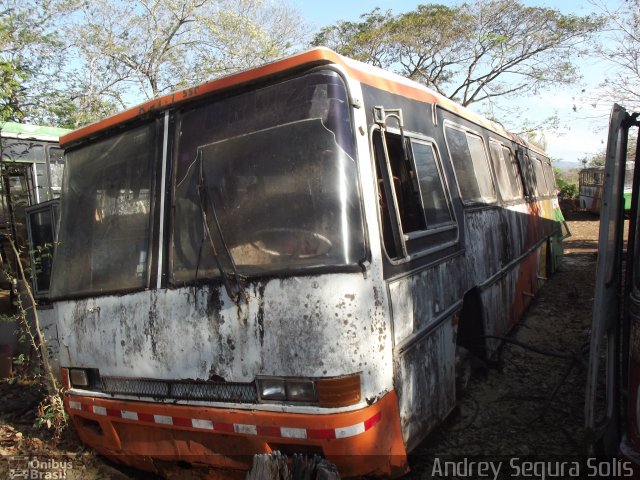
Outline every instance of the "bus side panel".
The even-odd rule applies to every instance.
[[[455,325],[451,317],[462,307],[460,299],[463,284],[467,282],[463,255],[456,255],[446,261],[415,274],[390,282],[389,289],[392,304],[395,348],[394,355],[394,384],[397,391],[403,436],[408,449],[412,448],[440,421],[444,419],[455,405]]]
[[[396,356],[395,365],[396,384],[399,395],[398,399],[402,431],[407,451],[411,451],[422,439],[450,413],[455,406],[455,323],[451,317],[439,324],[421,341],[414,344],[401,354]]]
[[[581,208],[591,211],[594,213],[599,213],[600,187],[592,186],[581,186],[580,196],[579,201]]]
[[[492,337],[501,337],[507,334],[523,317],[526,309],[530,304],[537,289],[537,275],[539,266],[540,250],[539,248],[528,255],[523,261],[516,264],[494,283],[485,286],[481,291],[485,335]],[[501,342],[499,338],[487,338],[486,344],[489,356],[500,346]]]
[[[496,282],[485,287],[481,291],[482,309],[483,307],[482,317],[484,320],[484,334],[490,336],[503,336],[517,322],[519,310],[516,306],[517,298],[517,284],[521,271],[517,268],[513,268]],[[485,344],[489,355],[499,347],[500,341],[494,338],[487,338]]]
[[[465,212],[465,224],[468,272],[470,284],[467,289],[481,284],[509,263],[512,255],[511,240],[505,231],[505,219],[498,208],[485,208]]]

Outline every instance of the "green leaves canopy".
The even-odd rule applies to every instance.
[[[496,97],[527,93],[531,94],[548,85],[570,84],[576,80],[578,75],[573,61],[592,34],[602,27],[603,19],[593,16],[580,17],[562,14],[555,9],[525,6],[515,0],[479,0],[452,7],[434,4],[418,6],[414,11],[397,15],[377,9],[362,16],[360,22],[341,22],[323,29],[314,38],[313,45],[325,45],[346,55],[380,67],[393,70],[400,74],[427,85],[464,105],[489,100]]]

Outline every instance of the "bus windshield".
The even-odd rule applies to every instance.
[[[165,213],[170,219],[168,272],[170,281],[175,286],[205,279],[218,279],[223,275],[260,276],[329,268],[357,268],[366,255],[364,233],[348,95],[342,78],[333,71],[312,73],[258,89],[184,108],[176,113],[176,129],[167,133],[175,139],[172,157],[171,207]],[[151,240],[160,194],[155,192],[162,156],[155,123],[150,123],[68,151],[61,207],[61,222],[52,277],[51,298],[64,298],[145,289],[150,283]]]
[[[67,163],[61,203],[61,218],[52,275],[51,298],[143,288],[147,285],[147,261],[149,248],[152,174],[151,161],[155,153],[155,124],[149,124],[67,153]]]
[[[172,279],[177,283],[218,276],[226,264],[234,272],[248,277],[316,268],[356,265],[366,256],[356,166],[353,156],[353,142],[347,93],[340,77],[333,72],[317,72],[188,111],[182,116],[175,193],[175,219],[173,233]],[[217,257],[226,256],[226,262]]]

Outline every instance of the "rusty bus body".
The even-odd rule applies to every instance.
[[[486,358],[499,344],[488,336],[501,336],[519,319],[544,280],[557,266],[562,250],[558,202],[550,164],[543,152],[419,84],[320,48],[152,101],[62,137],[67,159],[58,246],[54,261],[50,308],[40,313],[57,324],[61,372],[68,389],[64,401],[83,441],[119,462],[159,472],[167,460],[237,472],[249,468],[252,454],[276,451],[322,454],[339,467],[342,476],[373,474],[397,476],[408,470],[407,454],[456,404],[456,345]]]
[[[583,169],[579,172],[579,202],[580,208],[591,212],[598,215],[600,212],[603,194],[605,171],[604,165],[598,167],[591,167]],[[634,172],[634,167],[632,162],[627,162],[624,176],[625,180],[623,193],[624,199],[624,203],[623,208],[626,213],[629,213],[631,206],[631,199],[632,183]]]

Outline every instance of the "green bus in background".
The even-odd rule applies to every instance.
[[[43,274],[38,280],[34,280],[34,289],[36,294],[41,294],[48,290],[48,274],[50,259],[35,259],[33,255],[38,250],[37,246],[52,245],[57,217],[57,199],[60,194],[64,164],[63,152],[58,143],[59,137],[70,130],[60,128],[5,122],[0,124],[0,252],[3,264],[16,273],[16,259],[11,249],[10,240],[24,256],[26,260],[38,264],[38,272]]]

